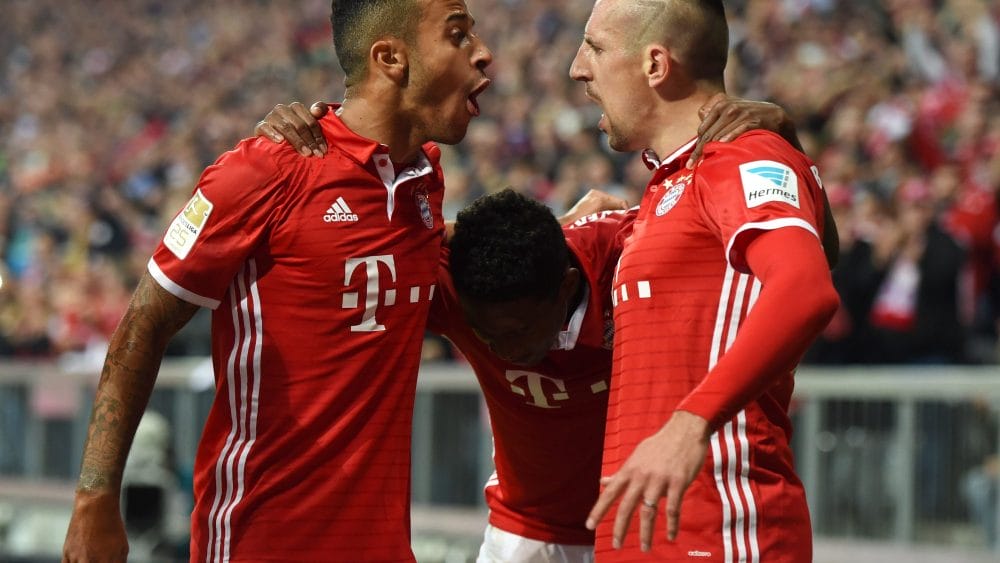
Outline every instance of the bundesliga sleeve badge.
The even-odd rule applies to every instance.
[[[164,245],[180,259],[185,259],[202,231],[214,207],[211,201],[209,201],[199,188],[184,208],[171,223],[164,237]]]

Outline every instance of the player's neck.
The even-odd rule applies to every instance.
[[[697,135],[701,120],[698,114],[698,108],[702,105],[689,99],[670,104],[658,113],[664,117],[655,129],[656,133],[650,142],[650,146],[661,160],[665,158]]]
[[[356,134],[371,139],[388,147],[391,160],[398,165],[410,165],[417,159],[424,141],[417,138],[412,127],[395,112],[386,109],[383,104],[374,103],[366,96],[347,96],[344,101],[339,115],[344,124]]]
[[[661,102],[661,107],[656,113],[658,123],[652,130],[656,132],[651,140],[648,148],[652,148],[660,159],[666,158],[686,143],[697,137],[701,120],[699,109],[719,90],[698,88],[682,99]]]

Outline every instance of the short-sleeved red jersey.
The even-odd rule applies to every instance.
[[[434,291],[443,229],[441,210],[443,183],[436,145],[426,144],[417,164],[396,174],[385,146],[352,133],[333,112],[320,121],[331,151],[323,158],[301,158],[291,147],[257,139],[243,141],[205,171],[190,202],[176,217],[147,267],[155,279],[171,293],[190,302],[213,308],[212,338],[216,393],[195,461],[191,560],[354,561],[411,561],[409,512],[411,419],[422,336]]]
[[[593,544],[593,533],[584,527],[585,520],[598,495],[602,446],[611,366],[612,325],[610,296],[613,268],[619,253],[618,234],[633,218],[620,212],[587,217],[564,229],[570,251],[587,285],[587,294],[560,335],[558,349],[553,349],[541,363],[527,368],[508,363],[494,355],[466,324],[447,266],[447,251],[443,252],[438,294],[432,306],[429,329],[447,337],[461,350],[473,368],[483,390],[493,431],[495,473],[484,488],[492,526],[534,540],[571,545]]]
[[[730,143],[708,144],[705,158],[693,171],[684,168],[693,141],[659,165],[644,195],[631,237],[626,239],[614,282],[613,298],[615,314],[614,372],[610,396],[603,468],[603,475],[614,474],[642,440],[659,431],[683,400],[698,401],[693,392],[735,340],[762,287],[747,268],[744,252],[750,240],[762,231],[788,227],[805,229],[821,239],[823,212],[818,173],[807,158],[771,132],[753,131]],[[613,518],[604,518],[597,531],[596,548],[599,561],[642,561],[797,562],[811,560],[810,524],[803,488],[795,473],[789,443],[791,429],[787,411],[793,387],[793,373],[776,365],[773,373],[763,374],[775,383],[761,396],[740,411],[714,434],[704,466],[684,496],[677,542],[669,544],[661,530],[654,534],[652,554],[639,552],[638,518],[631,524],[624,550],[611,549]]]

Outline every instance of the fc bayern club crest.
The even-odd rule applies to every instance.
[[[432,230],[434,226],[434,219],[427,192],[423,189],[418,189],[414,195],[416,204],[420,214],[424,226]]]
[[[656,208],[655,212],[656,216],[662,216],[669,212],[677,203],[682,195],[686,187],[686,183],[682,182],[672,186],[662,197]]]

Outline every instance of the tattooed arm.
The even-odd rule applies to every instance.
[[[113,334],[96,393],[71,520],[63,550],[63,562],[106,561],[126,561],[128,545],[120,509],[121,480],[128,452],[138,424],[150,397],[166,345],[170,339],[197,312],[197,306],[181,300],[164,290],[147,272],[140,281],[122,321]]]

